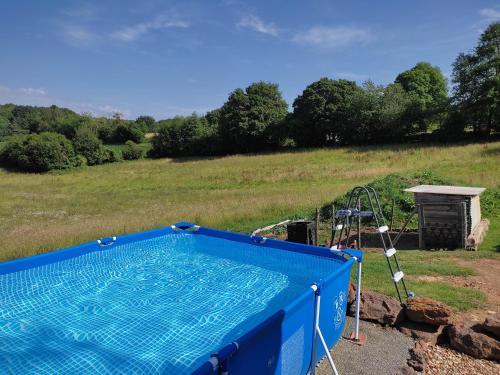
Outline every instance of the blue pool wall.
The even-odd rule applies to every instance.
[[[216,358],[222,369],[221,373],[227,370],[231,373],[238,374],[307,374],[311,366],[315,303],[315,291],[310,287],[300,297],[237,340],[236,343],[230,343],[212,356]],[[321,296],[320,319],[320,327],[328,347],[334,346],[340,338],[344,329],[347,304],[348,283],[354,258],[349,258],[337,270],[325,279],[318,282],[318,292]],[[219,374],[219,369],[213,368],[212,361],[208,361],[193,373],[197,375],[206,374]],[[326,354],[318,338],[316,357],[318,361]]]
[[[233,373],[242,374],[306,374],[311,367],[314,317],[316,293],[321,294],[320,327],[328,346],[332,347],[340,338],[344,328],[347,303],[348,286],[351,269],[355,259],[351,257],[347,258],[326,248],[276,240],[196,226],[190,223],[178,223],[173,226],[120,236],[114,241],[103,238],[103,242],[113,242],[109,245],[103,246],[95,241],[42,254],[0,263],[0,275],[28,269],[64,260],[97,251],[104,251],[115,246],[176,233],[190,233],[194,235],[203,235],[265,247],[324,257],[334,261],[339,265],[332,273],[322,280],[313,281],[318,287],[317,293],[310,287],[298,298],[283,309],[277,312],[233,343],[229,343],[211,356],[217,358],[221,367],[215,368],[209,360],[211,353],[207,353],[207,362],[194,371],[195,374],[214,374],[226,369]],[[316,359],[320,359],[326,354],[318,339]],[[175,230],[180,227],[186,230]],[[188,230],[197,227],[196,231]]]

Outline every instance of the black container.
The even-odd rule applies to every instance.
[[[287,241],[295,242],[305,244],[312,245],[316,245],[315,225],[315,221],[295,221],[287,224]]]

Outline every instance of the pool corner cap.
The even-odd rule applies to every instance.
[[[255,235],[251,235],[250,238],[253,243],[262,244],[264,244],[267,240],[267,238],[262,236]]]
[[[341,249],[340,252],[344,253],[354,258],[359,262],[361,262],[363,257],[363,251],[359,250],[352,249],[348,248],[343,248],[345,249]]]
[[[175,230],[182,230],[197,231],[200,227],[201,226],[188,222],[179,222],[172,225],[171,226],[172,229]]]

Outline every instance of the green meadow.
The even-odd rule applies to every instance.
[[[0,169],[0,260],[7,260],[44,252],[112,235],[116,235],[169,225],[178,221],[190,221],[207,226],[249,233],[256,228],[287,218],[303,217],[358,184],[362,184],[389,173],[430,171],[466,185],[496,188],[500,187],[500,142],[444,145],[413,145],[320,149],[277,153],[206,158],[140,160],[69,170],[57,173],[35,174],[19,173]],[[401,259],[404,270],[410,275],[473,275],[473,270],[455,265],[450,256],[466,258],[473,262],[476,257],[495,257],[500,255],[500,220],[497,212],[492,219],[488,236],[480,251],[473,253],[463,251],[442,253],[414,251],[402,252]],[[486,297],[478,290],[417,280],[411,288],[420,293],[445,301],[458,311],[481,307]],[[364,281],[368,288],[391,294],[393,289],[382,254],[368,254],[365,265]]]

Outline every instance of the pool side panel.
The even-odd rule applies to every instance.
[[[320,285],[321,302],[320,321],[321,330],[326,342],[330,348],[336,344],[341,337],[345,325],[347,304],[348,290],[351,270],[355,260],[351,258],[337,270],[322,281]],[[317,348],[317,358],[320,359],[326,354],[322,345],[318,343]]]
[[[229,373],[240,374],[303,374],[307,372],[310,364],[312,346],[314,299],[313,289],[309,289],[288,306],[273,315],[241,337],[236,341],[238,349],[218,358],[222,369],[227,369]],[[198,374],[202,372],[194,371]],[[208,368],[206,365],[201,367]]]
[[[170,234],[185,233],[195,235],[199,234],[260,246],[298,252],[303,254],[314,255],[331,258],[341,261],[345,260],[343,257],[333,253],[328,249],[315,246],[306,245],[283,241],[270,239],[266,239],[264,243],[259,243],[252,240],[253,236],[213,229],[201,227],[197,231],[181,230],[175,230],[170,227],[155,229],[131,234],[121,235],[110,245],[102,246],[95,241],[69,247],[40,254],[4,262],[0,262],[0,275],[32,268],[64,260],[83,255],[96,251],[101,251],[112,248],[117,245],[125,244]]]
[[[280,240],[271,239],[257,236],[253,236],[237,233],[202,227],[197,231],[191,233],[195,234],[204,235],[250,244],[257,246],[264,247],[273,248],[301,253],[303,254],[320,256],[335,259],[343,262],[346,259],[327,248],[323,247],[302,244]],[[259,242],[259,239],[264,239],[264,242]]]
[[[226,369],[235,374],[306,374],[310,368],[311,362],[315,301],[315,292],[309,288],[303,295],[241,337],[237,341],[237,349],[232,343],[224,348],[232,348],[225,356],[218,358],[222,371]],[[345,260],[344,264],[318,283],[322,298],[321,303],[320,325],[325,339],[329,347],[333,347],[340,338],[344,328],[347,303],[348,282],[354,259]],[[194,374],[213,374],[213,366],[207,362],[196,370]],[[318,342],[316,359],[321,359],[326,353]]]
[[[120,235],[113,244],[104,246],[100,245],[95,241],[69,247],[40,254],[4,262],[0,262],[0,275],[20,271],[60,261],[87,254],[96,251],[103,251],[114,247],[115,246],[148,239],[174,233],[176,232],[168,226],[163,228],[155,229],[132,234]]]

